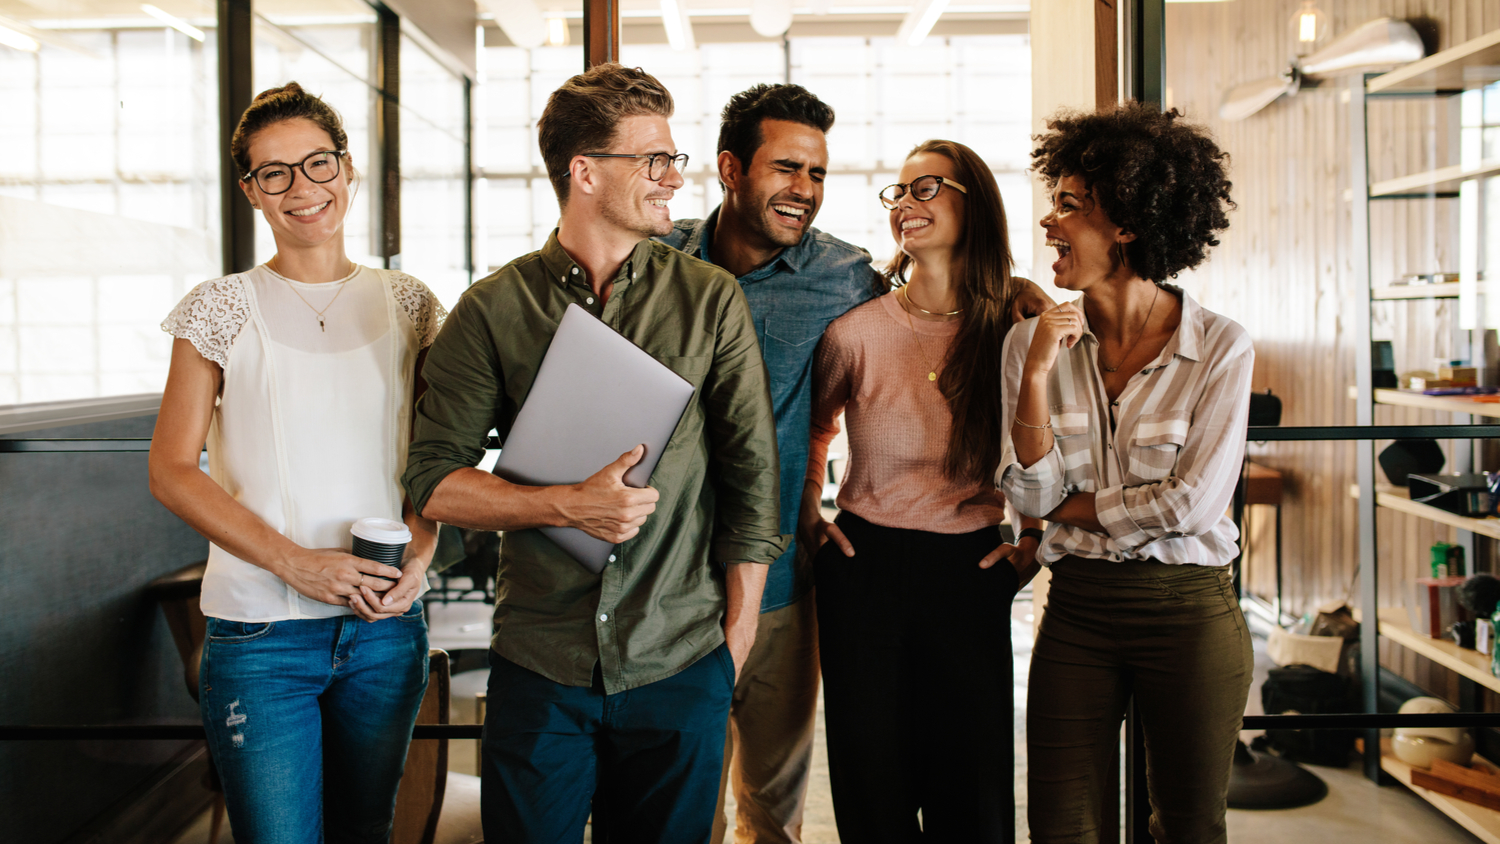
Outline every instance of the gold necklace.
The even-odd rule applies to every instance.
[[[907,317],[910,330],[917,345],[924,364],[929,368],[928,378],[929,382],[935,382],[937,378],[935,367],[932,366],[925,352],[925,348],[921,342],[919,334],[915,330],[911,314],[909,310],[902,308]]]
[[[963,308],[948,312],[933,312],[916,305],[911,299],[909,293],[910,282],[902,286],[903,295],[907,304],[921,312],[930,316],[940,316],[945,317],[958,315],[963,312]]]
[[[1156,286],[1151,305],[1134,342],[1115,367],[1111,367],[1104,363],[1101,356],[1099,361],[1101,368],[1110,373],[1115,373],[1128,359],[1142,338],[1154,310],[1154,305],[1160,293],[1160,287]]]
[[[335,295],[324,308],[320,311],[313,307],[292,284],[290,280],[276,271],[273,265],[277,259],[274,255],[267,263],[267,267],[286,282],[289,288],[309,309],[313,310],[317,318],[322,332],[326,334],[326,327],[323,314],[334,304],[347,286],[347,283],[341,284]],[[350,261],[350,275],[354,272],[355,263]]]

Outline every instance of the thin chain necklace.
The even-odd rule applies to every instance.
[[[326,333],[324,314],[341,295],[347,284],[341,284],[335,295],[321,311],[312,306],[292,284],[290,280],[275,270],[274,264],[277,256],[273,256],[265,265],[285,281],[289,288],[309,309],[313,310],[317,318],[322,332]],[[350,274],[353,274],[355,266],[354,262],[350,261]]]
[[[1115,373],[1128,359],[1142,338],[1154,310],[1154,306],[1160,292],[1160,287],[1156,286],[1152,301],[1145,318],[1138,332],[1135,342],[1131,344],[1125,354],[1113,368],[1103,362],[1102,356],[1099,360],[1100,365],[1106,372]]]
[[[925,352],[925,348],[922,343],[919,335],[915,330],[914,323],[909,309],[903,308],[903,312],[906,314],[910,330],[917,345],[924,364],[929,370],[927,377],[928,382],[935,382],[937,378],[936,372]],[[905,290],[907,286],[903,286],[900,290]],[[909,296],[905,299],[910,303]]]
[[[906,304],[925,314],[931,316],[940,316],[944,317],[960,315],[963,311],[963,308],[948,312],[933,312],[916,305],[911,299],[909,293],[910,282],[901,286]]]

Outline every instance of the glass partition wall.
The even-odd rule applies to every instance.
[[[224,274],[222,190],[238,191],[235,173],[223,173],[220,157],[229,137],[220,110],[218,4],[211,0],[160,0],[152,4],[83,0],[55,4],[0,0],[0,168],[0,406],[158,393],[164,384],[172,344],[158,324],[195,284]],[[362,0],[251,0],[250,95],[294,81],[328,101],[343,116],[358,191],[345,226],[350,258],[368,266],[400,268],[427,282],[449,306],[469,283],[468,81],[462,68],[397,16]],[[254,260],[263,263],[276,249],[269,227],[256,215]],[[582,65],[581,53],[567,66],[570,74]],[[383,147],[405,151],[386,161]],[[382,102],[395,108],[382,124]],[[382,42],[395,53],[381,62]]]
[[[209,0],[162,0],[157,18],[133,5],[80,0],[66,4],[7,4],[7,16],[26,31],[0,46],[0,253],[0,405],[160,391],[170,352],[157,325],[176,301],[197,282],[220,275],[220,204],[217,60],[214,3]]]

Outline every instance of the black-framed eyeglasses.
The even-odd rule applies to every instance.
[[[597,153],[584,153],[584,157],[605,158],[626,158],[637,159],[644,158],[648,159],[647,176],[651,181],[660,181],[666,174],[669,167],[675,165],[679,172],[683,172],[689,159],[687,154],[654,153],[650,154],[619,154]]]
[[[254,180],[261,191],[268,195],[279,195],[291,189],[294,179],[294,171],[300,169],[308,180],[315,183],[326,183],[339,176],[341,169],[341,159],[348,154],[346,150],[316,151],[295,164],[272,162],[262,165],[243,177],[241,181]]]
[[[906,184],[892,184],[882,189],[879,195],[881,203],[888,209],[894,209],[900,200],[910,193],[915,200],[923,202],[929,201],[937,196],[944,185],[950,186],[962,193],[967,194],[966,187],[950,178],[934,175],[924,175]]]

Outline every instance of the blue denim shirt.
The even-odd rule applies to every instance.
[[[770,379],[780,460],[780,531],[795,535],[807,461],[811,411],[813,354],[828,323],[883,292],[884,282],[871,264],[869,252],[811,227],[798,244],[787,248],[767,264],[737,279],[748,301]],[[770,567],[763,595],[762,613],[778,609],[799,600],[811,586],[810,566],[797,566],[795,541]],[[676,220],[673,233],[656,239],[709,262],[710,243],[720,211],[716,208],[705,220]]]

